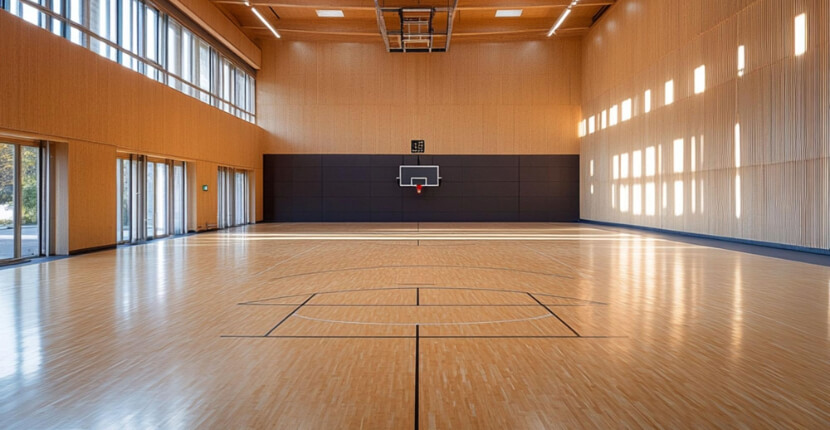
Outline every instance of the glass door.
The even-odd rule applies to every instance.
[[[218,203],[217,214],[217,227],[221,229],[228,227],[228,222],[227,218],[228,206],[227,201],[229,197],[229,194],[226,188],[226,179],[228,168],[219,166],[218,170],[217,183],[217,199]]]
[[[234,210],[235,214],[235,225],[243,225],[248,223],[248,191],[247,172],[243,171],[235,171],[235,189],[234,196],[235,206]]]
[[[0,143],[0,260],[11,259],[16,257],[15,249],[17,224],[16,221],[16,189],[17,165],[16,161],[17,157],[17,145],[5,143]]]
[[[41,149],[40,145],[18,143],[0,142],[0,260],[8,260],[42,255],[41,231],[42,227],[42,219],[41,204],[42,200],[41,179]]]
[[[133,198],[133,178],[132,167],[133,161],[129,158],[118,158],[116,162],[117,182],[117,243],[128,243],[132,240]]]
[[[185,177],[186,171],[185,163],[181,162],[175,162],[173,166],[173,234],[179,235],[186,233],[186,198]]]
[[[156,188],[155,193],[155,238],[167,236],[170,230],[169,228],[170,220],[168,216],[168,210],[170,203],[171,196],[169,191],[169,169],[167,163],[159,162],[156,165],[155,184]]]
[[[151,239],[154,237],[155,227],[155,162],[147,162],[145,172],[145,212],[146,228],[145,239]]]
[[[20,257],[28,257],[39,256],[41,252],[40,240],[41,234],[40,211],[40,147],[19,145],[20,153],[20,218],[21,223],[20,230]]]
[[[117,232],[119,243],[133,243],[187,232],[187,223],[186,162],[158,159],[150,159],[142,155],[125,155],[117,160],[118,204],[118,225]]]
[[[220,166],[218,172],[218,182],[217,187],[218,197],[218,228],[225,228],[249,223],[250,215],[250,209],[248,175],[247,171]]]

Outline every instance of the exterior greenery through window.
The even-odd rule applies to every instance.
[[[196,34],[150,3],[139,0],[0,0],[0,7],[29,22],[84,47],[124,66],[247,121],[255,123],[255,78]]]

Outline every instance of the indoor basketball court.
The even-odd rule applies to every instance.
[[[0,320],[0,427],[12,429],[191,428],[319,429],[830,428],[830,26],[830,4],[823,0],[455,0],[431,1],[383,0],[0,0]]]

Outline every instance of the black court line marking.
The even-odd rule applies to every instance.
[[[420,357],[419,350],[420,337],[419,330],[419,326],[420,325],[416,324],[416,333],[415,340],[416,338],[415,361],[415,403],[414,407],[415,411],[415,415],[414,426],[415,430],[419,430],[419,355]]]
[[[430,286],[424,285],[419,288],[442,290],[455,290],[478,291],[497,292],[523,294],[529,294],[529,292],[520,290],[512,290],[488,288],[456,287]],[[398,287],[385,287],[361,289],[338,290],[319,292],[315,292],[316,295],[346,293],[391,290],[401,290],[414,289],[415,287],[402,286]],[[239,305],[257,304],[257,303],[289,298],[306,297],[308,293],[302,294],[288,295],[237,303]],[[554,297],[573,300],[581,302],[585,302],[598,305],[608,305],[608,303],[598,302],[571,297],[554,295],[543,293],[534,293],[540,296]],[[411,284],[415,286],[420,284]]]
[[[571,331],[578,337],[581,337],[578,332],[577,332],[568,324],[548,307],[542,303],[537,299],[532,294],[528,292],[527,294],[541,306],[546,309],[549,313],[555,317],[562,323]]]
[[[250,335],[221,335],[220,338],[245,338],[249,339],[253,338],[260,339],[415,339],[411,336],[396,336],[392,335],[386,336],[371,336],[349,335],[278,335],[272,336]]]
[[[434,335],[432,336],[421,336],[422,339],[587,339],[624,339],[629,337],[627,336],[568,336],[546,335],[494,335],[490,336],[486,335],[472,336]]]
[[[628,339],[628,336],[572,336],[550,335],[494,335],[490,336],[484,335],[475,336],[451,335],[413,336],[370,336],[348,335],[279,335],[272,336],[251,335],[220,335],[220,338],[268,339],[571,339],[580,340],[603,339]]]
[[[265,334],[266,338],[268,336],[275,330],[284,322],[298,311],[304,305],[313,298],[315,297],[315,294],[311,294],[306,300],[285,317],[270,330]]]
[[[602,302],[583,299],[579,299],[571,297],[566,296],[554,295],[555,294],[541,293],[537,292],[533,294],[535,294],[539,296],[543,296],[559,298],[579,301],[588,303],[596,305],[602,305],[606,306],[610,304],[603,302]]]
[[[416,306],[420,306],[420,288],[417,288],[416,291]]]

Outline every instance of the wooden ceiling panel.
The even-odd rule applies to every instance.
[[[327,40],[383,43],[378,25],[375,0],[254,0],[250,2],[286,40]],[[572,0],[458,0],[458,7],[454,15],[452,36],[454,41],[465,42],[490,42],[520,40],[545,40],[547,33]],[[596,16],[615,3],[616,0],[581,0],[563,24],[555,37],[572,37],[584,35],[593,23]],[[244,0],[211,0],[253,40],[274,37],[252,12]],[[430,6],[445,7],[453,1],[441,0],[378,0],[382,7]],[[522,16],[505,18],[495,16],[498,9],[522,9]],[[319,10],[342,10],[343,18],[320,18],[315,12]],[[437,32],[446,29],[446,18],[438,14],[434,26]],[[393,29],[400,25],[398,20],[389,19],[386,27]]]

